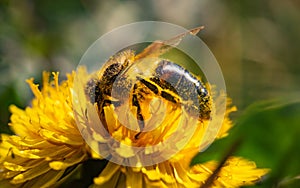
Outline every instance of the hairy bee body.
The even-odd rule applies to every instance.
[[[85,87],[85,92],[89,99],[92,104],[96,103],[98,108],[98,112],[100,116],[100,119],[105,127],[107,123],[105,119],[104,109],[103,108],[108,105],[113,104],[118,106],[121,105],[118,99],[122,94],[116,97],[117,99],[112,100],[111,94],[113,86],[114,86],[120,89],[118,90],[124,92],[131,88],[131,83],[128,79],[124,78],[120,80],[119,78],[116,83],[116,80],[121,72],[131,63],[131,59],[135,56],[132,50],[128,50],[119,53],[113,56],[105,63],[104,67],[91,78],[87,83]]]
[[[128,101],[131,106],[136,108],[135,112],[141,131],[144,127],[144,119],[141,104],[146,97],[159,97],[176,108],[182,108],[190,115],[199,119],[200,121],[210,119],[211,107],[211,98],[206,88],[199,78],[181,66],[168,60],[159,58],[159,56],[165,53],[179,44],[183,37],[189,34],[195,35],[204,27],[197,27],[165,41],[155,41],[144,49],[142,52],[136,55],[132,50],[126,50],[118,53],[109,59],[101,69],[86,83],[85,91],[91,103],[96,104],[98,108],[98,112],[102,123],[106,126],[104,107],[110,105],[117,107]]]
[[[88,81],[86,85],[86,93],[88,96],[90,101],[97,104],[101,121],[106,125],[104,112],[103,108],[108,105],[112,104],[116,107],[122,105],[124,96],[128,96],[126,94],[130,93],[131,105],[137,107],[137,112],[136,116],[140,123],[141,130],[143,127],[143,121],[144,121],[141,110],[140,103],[144,98],[147,95],[151,94],[164,99],[178,106],[183,106],[185,109],[191,116],[199,118],[201,120],[210,118],[211,105],[210,102],[210,95],[202,82],[195,76],[181,66],[165,59],[160,59],[156,62],[149,62],[149,67],[140,67],[140,70],[150,68],[150,73],[139,72],[138,76],[128,72],[124,74],[129,67],[135,63],[133,51],[129,50],[118,53],[109,60],[101,71],[93,78]],[[112,90],[115,89],[114,95],[112,97]]]

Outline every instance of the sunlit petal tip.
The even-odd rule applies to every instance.
[[[71,167],[75,167],[87,159],[89,155],[89,149],[82,138],[73,115],[71,89],[74,74],[68,76],[68,80],[59,83],[58,78],[59,73],[53,73],[53,80],[49,80],[50,72],[43,72],[43,85],[40,91],[39,85],[34,83],[33,78],[26,80],[34,95],[31,105],[24,110],[12,105],[9,108],[12,114],[9,125],[16,135],[9,136],[7,135],[1,135],[2,141],[0,144],[0,187],[5,185],[12,184],[17,187],[46,187],[50,187],[56,183],[63,175],[67,168]]]

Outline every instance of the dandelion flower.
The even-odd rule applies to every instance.
[[[163,111],[172,112],[162,117],[159,109],[153,118],[149,117],[148,122],[157,122],[156,118],[160,118],[162,126],[155,127],[150,131],[141,133],[136,137],[138,132],[123,126],[120,121],[136,124],[136,119],[128,117],[122,119],[113,105],[104,107],[105,115],[109,136],[104,138],[97,126],[98,114],[88,113],[80,108],[72,105],[74,94],[73,82],[74,74],[68,75],[68,79],[60,84],[58,82],[58,74],[54,74],[54,80],[49,82],[49,73],[43,73],[43,87],[40,91],[31,78],[28,82],[35,96],[30,107],[23,110],[13,106],[9,107],[12,113],[10,126],[16,135],[1,135],[2,140],[0,150],[0,185],[4,187],[52,187],[57,186],[65,180],[68,176],[79,164],[92,157],[98,159],[104,157],[89,148],[81,134],[91,134],[90,140],[94,149],[101,149],[110,155],[114,152],[126,160],[135,155],[134,151],[127,147],[123,148],[121,144],[117,145],[110,145],[110,139],[113,138],[124,144],[137,147],[152,146],[170,137],[177,129],[181,122],[177,115],[182,113],[180,108],[174,110],[171,104],[166,101],[161,101],[151,95],[142,103],[143,115],[147,118],[156,105],[151,105],[152,102],[161,103]],[[209,120],[197,121],[184,113],[183,120],[198,123],[188,143],[182,146],[180,151],[167,160],[147,166],[126,166],[109,162],[103,171],[95,178],[91,187],[135,187],[139,188],[146,187],[200,187],[204,184],[218,166],[218,162],[212,161],[190,167],[191,160],[199,151],[200,144],[206,128],[209,124]],[[225,162],[213,183],[212,187],[236,187],[255,184],[269,170],[256,168],[255,163],[239,157],[232,156]],[[234,106],[227,109],[224,122],[216,138],[221,138],[227,135],[232,123],[228,117],[229,113],[236,110]],[[188,129],[182,127],[184,131],[175,134],[174,141],[174,148],[165,148],[172,153],[174,149],[178,149],[181,138],[187,135]],[[98,108],[88,103],[84,96],[80,101],[85,106],[89,113]],[[74,115],[73,108],[79,113]],[[77,127],[86,126],[82,130]],[[80,125],[75,121],[79,118]],[[86,78],[83,83],[86,83],[87,76],[82,76]]]
[[[186,145],[177,153],[167,160],[159,163],[147,166],[138,166],[133,167],[109,162],[105,169],[101,173],[98,177],[94,178],[94,183],[91,187],[133,187],[137,188],[158,187],[181,187],[183,188],[200,187],[205,184],[208,179],[214,172],[218,165],[218,161],[211,161],[190,167],[190,163],[193,158],[199,151],[200,144],[204,134],[205,127],[209,125],[209,120],[204,121],[198,121],[197,127],[192,137]],[[145,146],[151,144],[162,142],[173,133],[175,128],[171,125],[176,125],[179,121],[176,115],[180,111],[173,113],[166,113],[166,121],[161,124],[162,127],[149,132],[143,132],[137,140],[134,136],[137,133],[121,125],[116,114],[113,105],[105,107],[106,119],[108,123],[108,129],[112,135],[119,139],[120,141],[133,146]],[[209,187],[237,187],[255,184],[264,175],[269,171],[266,169],[260,169],[256,168],[255,162],[239,157],[230,156],[226,161],[217,176]],[[232,127],[232,123],[228,116],[230,112],[235,111],[236,107],[229,107],[226,112],[224,121],[217,138],[225,137],[228,133],[227,131]],[[116,152],[120,156],[125,158],[135,154],[133,152],[120,149],[121,145],[118,145],[115,149],[109,148],[110,153]],[[185,137],[182,131],[177,138],[177,142],[180,142],[182,137]],[[98,142],[105,143],[104,139]],[[188,132],[188,129],[183,130]]]
[[[54,79],[49,82],[49,73],[43,72],[43,87],[40,91],[37,85],[33,83],[33,78],[27,81],[35,97],[32,101],[31,106],[23,110],[13,105],[10,106],[11,116],[11,122],[9,125],[16,135],[2,135],[2,142],[0,146],[0,187],[52,187],[63,181],[77,165],[88,158],[88,152],[83,139],[75,123],[72,106],[72,97],[70,89],[73,83],[74,74],[68,75],[68,79],[60,84],[58,82],[58,73],[53,75]]]

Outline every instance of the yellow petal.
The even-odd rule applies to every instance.
[[[99,184],[99,185],[104,183],[105,182],[110,181],[110,180],[114,175],[120,168],[120,165],[115,164],[111,162],[109,162],[105,168],[101,173],[99,177],[95,178],[94,177],[94,182],[95,184]]]
[[[43,164],[43,160],[35,160],[27,161],[22,163],[16,164],[16,162],[18,161],[14,160],[15,163],[9,162],[4,162],[3,165],[6,169],[13,171],[25,171],[31,168],[33,168],[40,165],[42,162]]]
[[[142,173],[137,173],[133,172],[131,168],[129,168],[128,172],[127,170],[126,186],[128,188],[142,188],[143,184],[142,180],[143,176],[142,178]]]
[[[143,169],[142,167],[142,172],[146,175],[149,180],[153,181],[160,180],[160,175],[162,175],[158,172],[157,171],[155,168],[149,167],[147,169],[144,167]]]
[[[53,185],[61,178],[64,173],[64,171],[59,171],[51,170],[46,173],[33,179],[30,181],[26,182],[22,188],[45,188],[54,187]]]
[[[79,152],[76,154],[72,155],[72,157],[65,159],[67,160],[61,161],[54,161],[49,163],[50,167],[55,170],[62,170],[74,165],[81,162],[82,161],[83,161],[86,156],[83,153]]]
[[[22,183],[35,178],[36,177],[37,177],[49,171],[50,169],[50,168],[47,163],[43,163],[45,164],[41,165],[37,168],[33,168],[29,170],[14,177],[11,181],[12,184],[17,184]]]
[[[225,187],[237,187],[256,184],[254,183],[258,181],[259,181],[263,175],[264,176],[270,170],[266,169],[262,169],[256,168],[256,166],[254,162],[238,157],[230,157],[228,160],[221,169],[218,175],[218,178],[214,181],[214,185],[216,186]],[[210,161],[206,163],[193,166],[190,171],[191,174],[196,174],[205,173],[209,175],[211,175],[217,166],[218,164],[214,161]]]
[[[60,144],[62,143],[70,145],[78,146],[82,145],[82,139],[76,135],[71,135],[67,133],[64,133],[64,135],[58,134],[58,132],[56,132],[44,129],[41,129],[39,132],[41,136],[50,141],[51,142],[57,143]]]

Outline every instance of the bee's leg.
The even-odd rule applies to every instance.
[[[122,104],[121,101],[113,101],[109,99],[104,99],[103,95],[102,97],[101,95],[101,100],[98,101],[100,102],[97,102],[98,109],[100,117],[100,119],[102,123],[106,130],[108,130],[108,129],[107,120],[106,122],[104,107],[110,106],[111,104],[115,106],[116,107],[120,106]]]
[[[159,90],[157,86],[144,79],[142,79],[139,81],[153,92],[153,93],[158,94],[159,92]]]
[[[143,84],[153,92],[153,93],[158,94],[165,99],[175,104],[178,104],[179,102],[178,98],[167,92],[162,89],[161,90],[160,92],[158,88],[159,86],[160,88],[162,87],[158,84],[164,85],[160,82],[156,81],[158,83],[152,83],[144,79],[142,79],[140,80],[142,84]]]
[[[103,100],[102,102],[98,103],[97,103],[99,115],[100,116],[100,120],[107,131],[108,131],[108,126],[106,121],[104,108],[105,104]]]
[[[136,114],[138,122],[140,129],[141,130],[143,130],[145,125],[144,124],[144,119],[141,113],[141,109],[138,99],[138,93],[135,91],[139,88],[138,87],[136,83],[133,88],[132,104],[132,105],[137,107],[137,114]],[[139,139],[138,138],[141,132],[139,132],[139,133],[135,135],[135,139]]]
[[[114,101],[107,99],[106,99],[103,101],[104,105],[104,106],[108,106],[112,104],[114,107],[118,107],[121,106],[122,102],[120,101]]]

